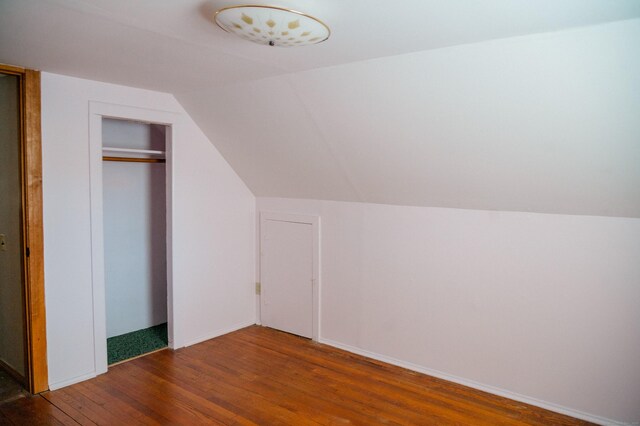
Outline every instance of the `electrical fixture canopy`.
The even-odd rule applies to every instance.
[[[258,5],[240,5],[222,8],[215,13],[214,20],[219,27],[244,39],[255,43],[272,46],[285,47],[305,46],[322,42],[328,39],[330,35],[330,28],[317,18],[297,11],[274,6]]]

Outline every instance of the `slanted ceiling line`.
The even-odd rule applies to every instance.
[[[361,190],[357,186],[353,178],[345,166],[345,162],[336,153],[336,151],[323,131],[311,109],[305,102],[303,98],[299,94],[296,86],[293,82],[294,74],[288,74],[284,76],[286,82],[291,88],[294,95],[302,106],[303,111],[308,118],[319,135],[321,140],[328,149],[329,153],[336,163],[343,176],[361,203],[367,201]]]

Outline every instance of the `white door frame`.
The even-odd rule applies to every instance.
[[[91,224],[91,242],[94,342],[95,375],[107,372],[108,368],[106,337],[106,308],[104,258],[103,200],[102,157],[102,118],[109,118],[134,121],[167,126],[165,151],[166,209],[167,228],[166,232],[167,274],[167,308],[168,330],[168,347],[174,348],[177,327],[174,321],[174,303],[172,251],[173,205],[172,147],[178,123],[179,113],[90,101],[89,106],[89,145]]]
[[[261,246],[262,236],[262,230],[265,229],[265,222],[269,220],[295,223],[308,224],[312,226],[312,254],[313,258],[312,279],[312,341],[320,341],[320,325],[321,311],[320,307],[321,293],[320,260],[320,216],[275,212],[260,212],[260,223],[258,235],[258,242]],[[261,266],[262,257],[261,254],[262,248],[260,245],[258,256],[258,264],[260,283],[262,283]],[[258,307],[261,306],[260,294],[258,297]]]

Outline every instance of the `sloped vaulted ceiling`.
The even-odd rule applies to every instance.
[[[317,14],[332,26],[332,38],[323,44],[299,49],[269,48],[234,39],[211,24],[212,11],[230,2],[89,0],[5,1],[0,2],[0,61],[60,73],[170,92],[174,94],[256,195],[362,201],[393,204],[640,217],[640,1],[581,0],[403,1],[284,1],[277,4]]]

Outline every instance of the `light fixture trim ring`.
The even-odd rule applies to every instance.
[[[234,34],[225,28],[218,20],[218,15],[223,12],[233,9],[254,8],[273,9],[292,13],[315,21],[321,25],[325,28],[327,32],[327,36],[323,39],[314,43],[314,44],[318,44],[328,40],[331,34],[331,31],[328,25],[321,20],[311,15],[292,9],[276,6],[265,5],[251,4],[244,4],[242,5],[237,5],[224,7],[218,10],[214,14],[214,21],[216,25],[226,32],[232,34]]]

